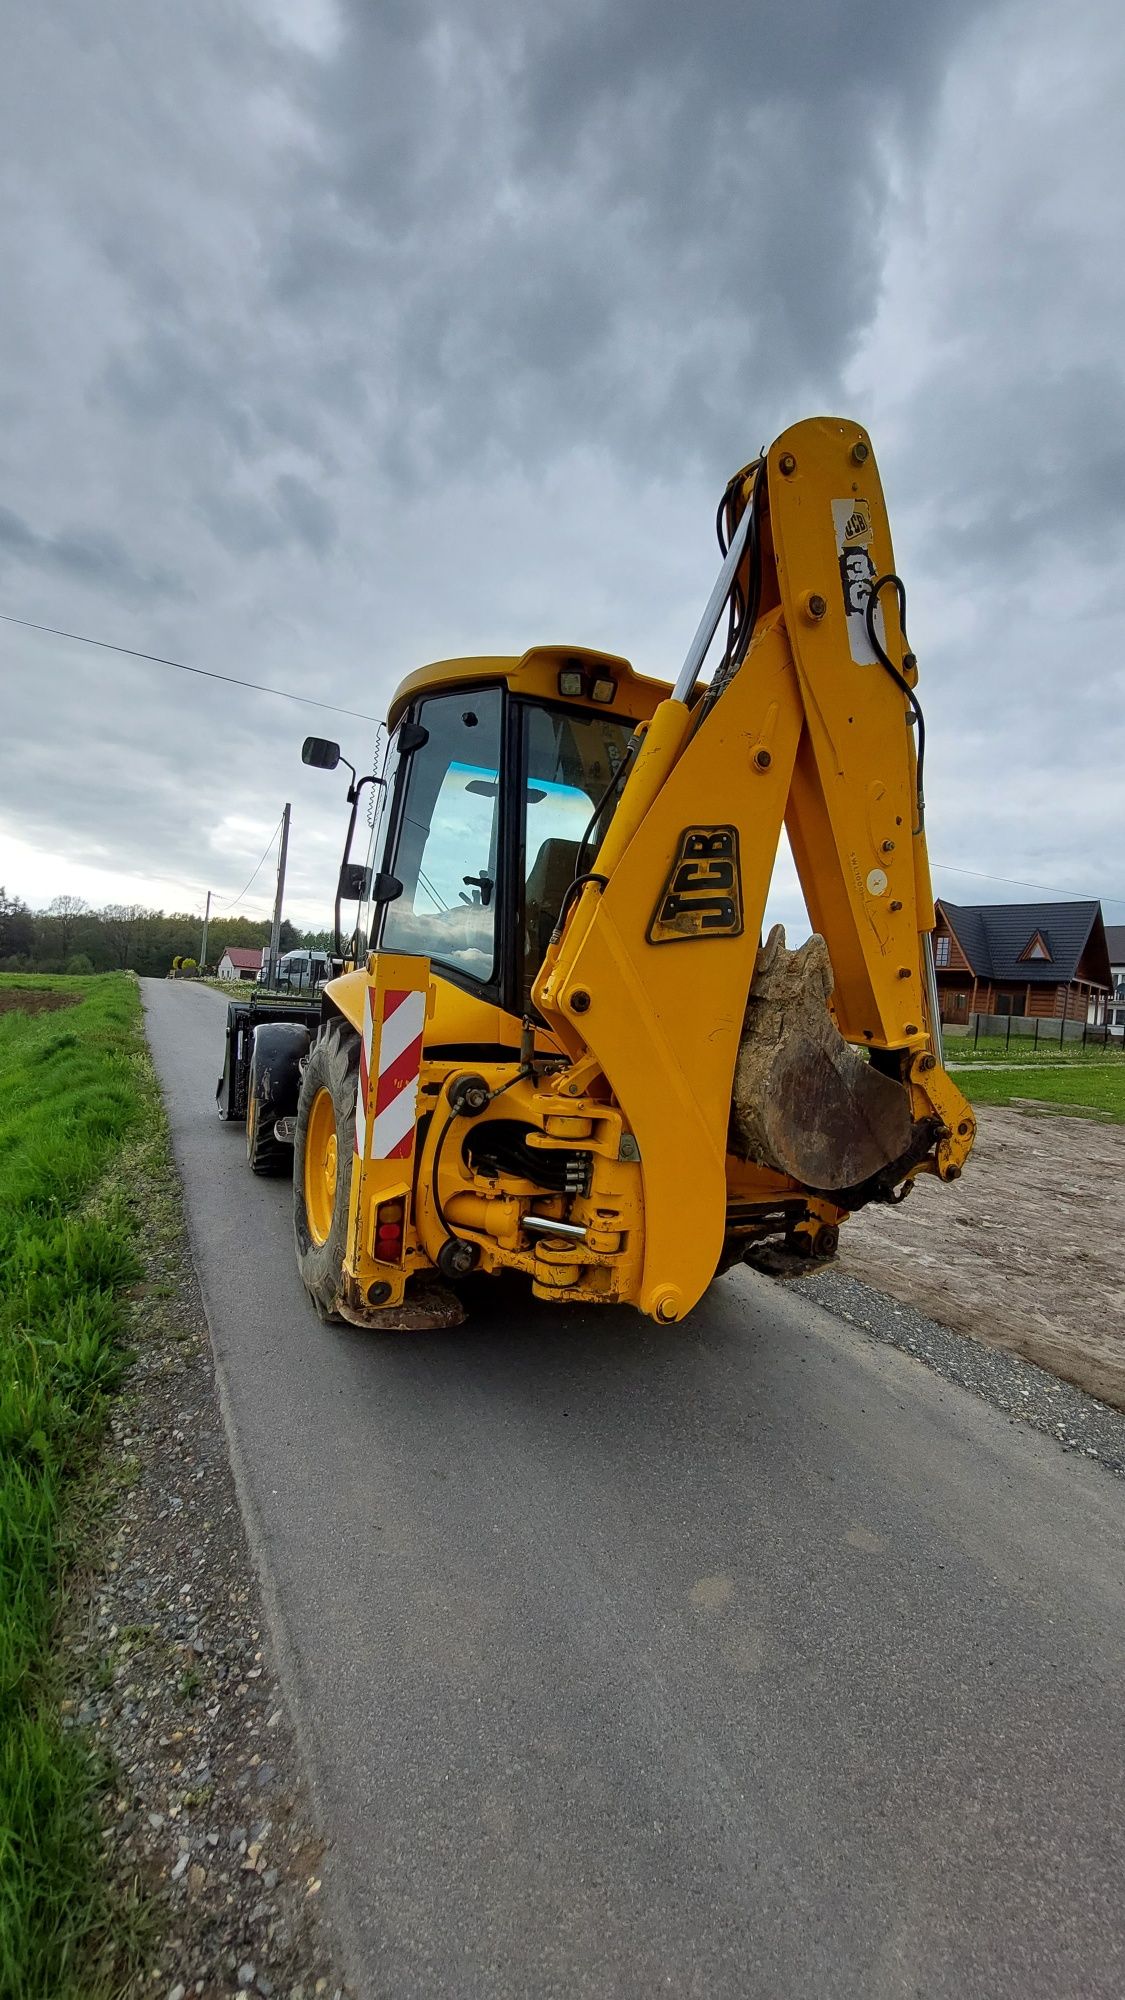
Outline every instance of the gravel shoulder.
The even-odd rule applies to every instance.
[[[238,1994],[283,2000],[339,2000],[348,1990],[322,1904],[324,1846],[305,1785],[275,1668],[257,1578],[241,1516],[218,1399],[209,1335],[185,1232],[180,1189],[163,1126],[126,1150],[121,1178],[137,1218],[146,1274],[133,1299],[131,1337],[136,1354],[99,1470],[101,1498],[95,1548],[86,1576],[72,1582],[64,1641],[72,1668],[63,1717],[88,1735],[110,1774],[103,1810],[106,1864],[120,1909],[131,1913],[129,1994],[173,2000],[218,2000]]]
[[[875,1341],[886,1343],[916,1358],[942,1377],[979,1396],[1009,1416],[1054,1439],[1061,1448],[1098,1462],[1104,1469],[1125,1479],[1125,1414],[1093,1398],[1071,1384],[1014,1354],[954,1331],[858,1279],[832,1268],[796,1280],[793,1288]]]
[[[1125,1269],[1121,1260],[1125,1229],[1125,1128],[1081,1118],[982,1107],[975,1150],[961,1181],[949,1187],[920,1176],[908,1201],[897,1207],[869,1206],[843,1228],[836,1276],[889,1295],[933,1323],[1022,1358],[1120,1411],[1125,1409]]]

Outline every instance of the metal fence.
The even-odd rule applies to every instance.
[[[975,1013],[969,1016],[968,1025],[974,1049],[978,1047],[981,1040],[1001,1042],[1007,1050],[1013,1039],[1030,1041],[1033,1048],[1077,1044],[1083,1047],[1102,1046],[1121,1053],[1123,1045],[1122,1032],[1109,1026],[1063,1018]]]

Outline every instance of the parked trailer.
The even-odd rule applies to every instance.
[[[247,1158],[254,1173],[273,1175],[288,1168],[295,1121],[291,1115],[299,1091],[300,1066],[321,1023],[321,1003],[271,1002],[254,996],[228,1004],[223,1070],[216,1089],[217,1110],[223,1121],[246,1123]]]

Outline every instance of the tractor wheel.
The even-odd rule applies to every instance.
[[[278,1119],[294,1112],[299,1084],[299,1064],[308,1046],[308,1030],[294,1023],[262,1023],[254,1033],[247,1089],[246,1118],[246,1155],[252,1171],[259,1176],[283,1177],[292,1170],[293,1148],[276,1137],[275,1127]]]
[[[294,1151],[294,1226],[298,1269],[322,1319],[335,1319],[346,1249],[359,1063],[359,1038],[351,1028],[337,1021],[315,1040],[306,1062],[297,1112]]]

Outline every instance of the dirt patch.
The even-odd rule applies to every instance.
[[[51,989],[2,987],[0,991],[0,1013],[19,1012],[31,1015],[54,1011],[80,1004],[85,996],[80,993],[66,993]]]
[[[842,1231],[838,1267],[950,1327],[1022,1356],[1117,1408],[1125,1411],[1125,1271],[1121,1254],[1125,1226],[1125,1128],[1064,1116],[1036,1116],[1007,1107],[978,1110],[978,1140],[962,1181],[948,1187],[920,1177],[908,1201],[898,1208],[871,1206],[854,1217]]]

